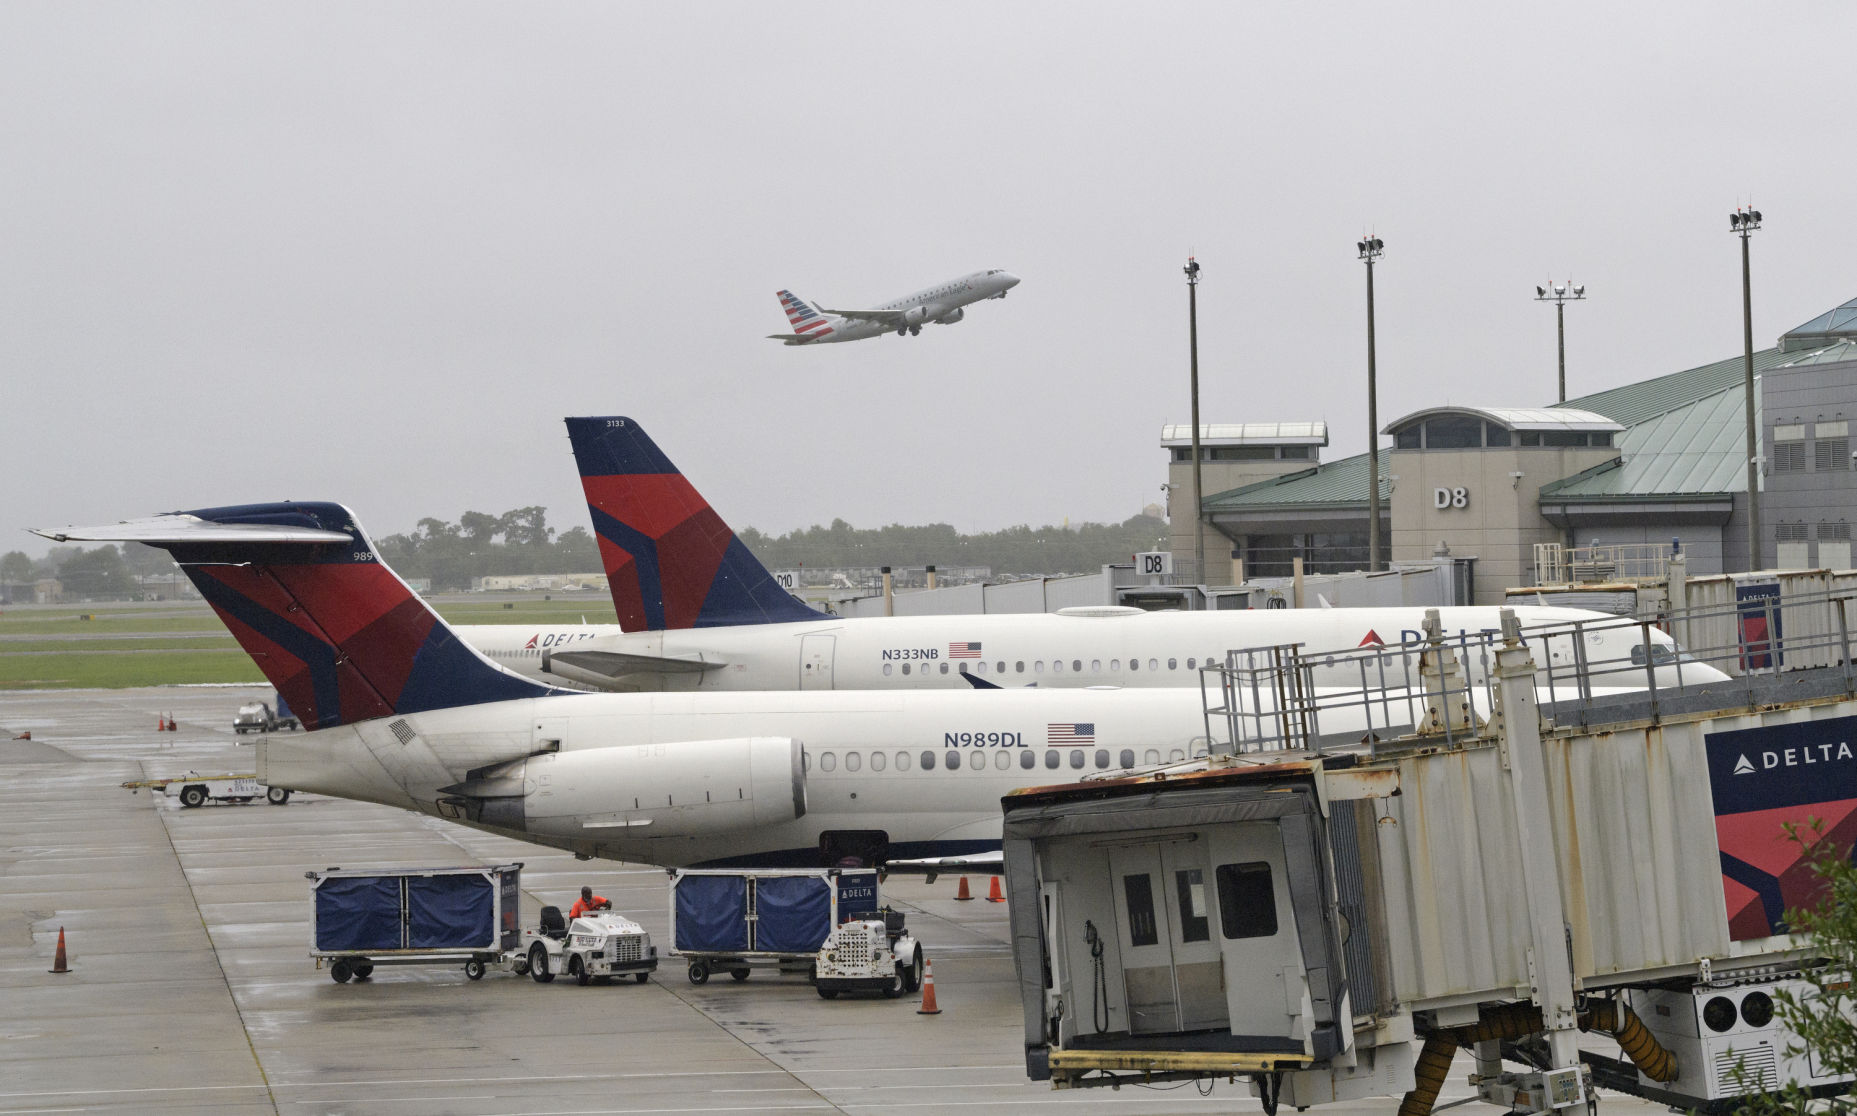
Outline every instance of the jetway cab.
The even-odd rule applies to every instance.
[[[1341,923],[1313,780],[1305,777],[1248,789],[1234,786],[1155,793],[1023,795],[1007,807],[1005,842],[1015,947],[1026,1011],[1028,1070],[1034,1079],[1054,1079],[1061,1086],[1100,1069],[1143,1069],[1157,1077],[1214,1073],[1271,1074],[1334,1061],[1353,1046],[1353,1012],[1341,957]],[[1036,892],[1020,881],[1036,877]]]

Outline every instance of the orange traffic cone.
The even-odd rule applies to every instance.
[[[167,719],[167,731],[177,731],[178,727],[177,721],[173,718],[171,712]]]
[[[969,901],[974,898],[970,892],[968,878],[965,876],[960,877],[957,893],[954,899],[962,901]]]
[[[50,972],[56,974],[66,973],[70,971],[68,966],[64,928],[61,925],[56,949],[54,967]]]
[[[1000,877],[996,875],[991,877],[991,884],[990,893],[987,898],[988,902],[998,903],[1005,901],[1001,889]]]
[[[165,714],[158,714],[157,732],[166,731],[167,724]]]
[[[923,994],[917,1014],[932,1015],[941,1013],[937,1003],[932,967],[932,960],[927,960],[925,964],[925,973],[922,986]]]

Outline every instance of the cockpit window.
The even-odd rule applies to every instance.
[[[1677,655],[1671,648],[1654,643],[1649,649],[1649,660],[1656,665],[1666,665],[1676,661]],[[1646,664],[1647,653],[1645,645],[1639,644],[1632,647],[1631,658],[1634,665],[1642,666]]]

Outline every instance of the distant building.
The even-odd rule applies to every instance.
[[[1857,302],[1856,298],[1783,335],[1774,347],[1755,352],[1757,425],[1761,439],[1761,546],[1748,554],[1743,356],[1739,355],[1543,408],[1450,405],[1426,408],[1395,419],[1382,430],[1394,444],[1379,450],[1385,560],[1395,562],[1425,558],[1447,545],[1450,555],[1474,559],[1475,602],[1500,603],[1505,588],[1533,585],[1534,543],[1551,541],[1567,546],[1649,544],[1681,546],[1692,575],[1772,568],[1850,568],[1850,532],[1857,510],[1849,425],[1857,413]],[[1297,468],[1222,490],[1208,477],[1201,513],[1210,534],[1243,561],[1245,576],[1286,576],[1299,556],[1307,572],[1341,572],[1366,566],[1368,458],[1364,455]],[[1190,517],[1176,516],[1173,543],[1176,566],[1193,552]],[[1179,440],[1171,426],[1163,434],[1174,495],[1181,495]]]
[[[568,591],[591,590],[606,592],[608,588],[608,577],[602,573],[568,573],[556,574],[495,575],[472,579],[472,590],[479,592],[510,591]]]

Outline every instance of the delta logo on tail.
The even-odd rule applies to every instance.
[[[819,620],[824,616],[793,598],[754,556],[634,420],[617,416],[565,419],[619,623],[626,632]]]

